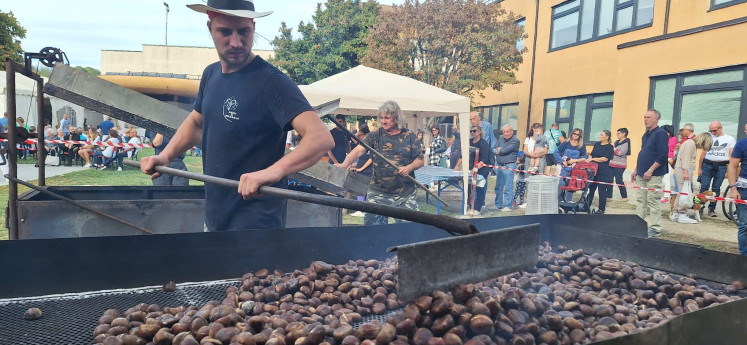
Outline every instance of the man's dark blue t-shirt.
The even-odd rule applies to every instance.
[[[202,140],[204,153],[203,166],[205,174],[239,181],[241,174],[262,170],[277,162],[284,154],[287,131],[292,129],[291,122],[297,115],[313,109],[298,88],[287,76],[258,56],[249,65],[234,73],[222,74],[220,63],[211,64],[204,70],[194,109],[202,115],[203,125]],[[205,223],[210,231],[219,231],[270,228],[281,228],[285,226],[286,203],[285,199],[265,197],[245,200],[237,193],[237,189],[205,184],[206,198]],[[287,180],[282,178],[274,187],[287,188]]]
[[[637,163],[637,176],[643,176],[648,169],[656,162],[659,162],[659,167],[652,172],[652,176],[663,176],[668,173],[667,161],[668,155],[668,136],[665,130],[659,127],[657,127],[652,130],[647,130],[642,138],[642,142],[641,149],[638,156]]]
[[[344,161],[347,154],[348,140],[348,136],[341,130],[335,128],[330,131],[330,135],[331,134],[335,143],[335,147],[331,151],[338,163],[342,163]]]
[[[738,141],[732,151],[731,157],[735,158],[739,158],[741,162],[741,169],[739,173],[739,177],[743,179],[747,179],[747,138],[743,138]]]
[[[114,126],[114,125],[111,121],[107,120],[105,120],[101,122],[99,126],[101,128],[102,134],[103,135],[108,135],[108,131],[112,129]]]
[[[162,144],[158,147],[154,147],[154,154],[157,155],[161,153],[169,143],[171,139],[172,138],[164,135],[162,140]],[[144,136],[148,138],[150,140],[151,144],[155,138],[157,134],[156,132],[151,130],[147,129]],[[181,153],[176,159],[182,159],[186,158],[184,153]]]

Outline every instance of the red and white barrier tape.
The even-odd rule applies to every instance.
[[[570,180],[574,179],[580,181],[584,181],[591,183],[629,188],[654,192],[668,193],[672,195],[695,196],[699,198],[714,201],[720,201],[741,204],[747,204],[747,200],[738,200],[731,198],[727,198],[716,196],[710,196],[702,194],[688,193],[663,190],[663,189],[646,188],[634,185],[615,184],[613,183],[596,181],[579,178],[575,178],[568,176],[564,176],[534,172],[530,172],[525,170],[513,169],[501,166],[487,165],[483,165],[492,168],[522,173],[545,176],[556,177]]]
[[[79,141],[57,140],[44,140],[45,143],[61,144],[65,144],[70,143],[80,145],[89,145],[108,146],[124,148],[134,148],[132,147],[140,148],[153,147],[149,144],[138,144],[120,143],[114,144],[109,142],[93,141],[95,142],[87,141]],[[28,139],[23,142],[30,145],[37,143],[39,139]],[[0,141],[7,141],[7,139],[1,139]]]

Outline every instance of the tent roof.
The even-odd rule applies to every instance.
[[[300,86],[302,92],[311,104],[321,104],[335,99],[340,98],[340,108],[334,113],[339,114],[373,116],[378,108],[386,101],[391,100],[396,101],[406,115],[431,116],[453,116],[470,111],[470,99],[425,83],[405,77],[360,65],[353,68],[308,85]]]

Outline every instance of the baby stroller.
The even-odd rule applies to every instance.
[[[588,163],[581,162],[574,165],[570,173],[567,185],[560,187],[561,193],[559,204],[559,213],[574,213],[582,212],[591,213],[591,210],[588,197],[588,192],[591,180],[593,180],[597,172],[598,166],[595,162]],[[582,192],[578,201],[565,201],[565,193]]]

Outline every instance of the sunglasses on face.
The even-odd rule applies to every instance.
[[[721,127],[717,128],[719,129],[709,130],[711,133],[717,133],[720,128],[721,130]]]
[[[479,131],[475,129],[473,129],[469,131],[472,133],[475,133]]]
[[[580,135],[580,133],[575,132],[570,135]]]

